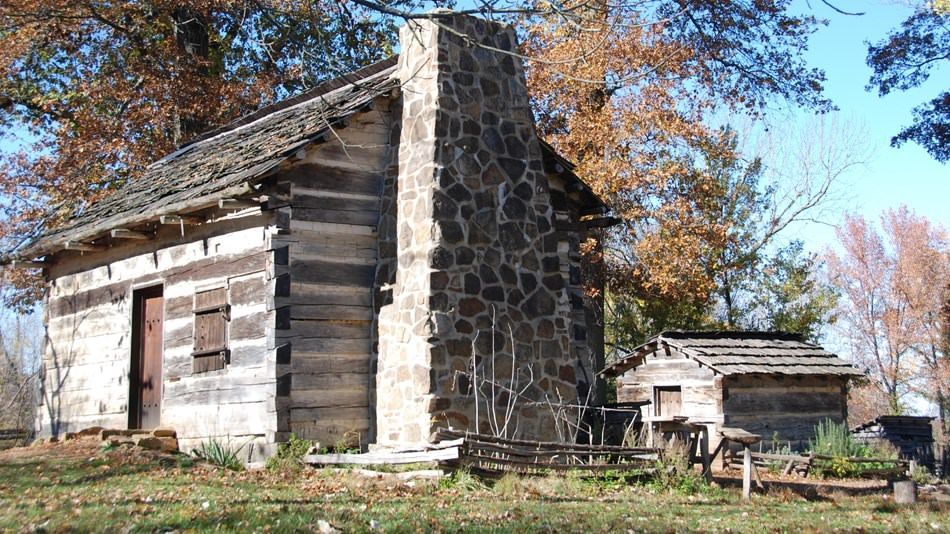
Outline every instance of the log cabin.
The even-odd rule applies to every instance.
[[[934,453],[935,443],[933,432],[933,425],[934,417],[924,416],[883,415],[851,429],[852,436],[857,441],[871,445],[878,445],[887,444],[895,449],[902,459],[911,460],[933,472],[937,466]]]
[[[552,440],[555,414],[543,406],[553,398],[569,405],[595,387],[594,372],[602,366],[601,303],[584,296],[592,267],[583,263],[579,245],[611,222],[606,205],[536,133],[514,30],[469,16],[442,13],[435,20],[411,21],[401,30],[401,54],[262,109],[196,139],[149,165],[146,172],[4,258],[6,265],[42,269],[46,280],[44,374],[38,425],[41,436],[92,427],[131,428],[174,427],[184,449],[213,438],[246,444],[249,458],[265,457],[292,434],[323,443],[386,447],[425,441],[438,426],[472,430],[494,411],[477,408],[477,390],[495,368],[530,370],[515,416],[518,437]]]
[[[651,402],[642,412],[646,421],[685,416],[692,422],[707,425],[711,448],[717,448],[719,430],[724,427],[741,429],[762,436],[763,448],[789,447],[793,450],[803,450],[813,438],[814,426],[826,418],[842,425],[847,419],[847,394],[849,380],[864,374],[848,362],[803,339],[800,335],[780,332],[707,332],[667,331],[653,337],[601,372],[603,376],[616,379],[617,401],[622,402]]]

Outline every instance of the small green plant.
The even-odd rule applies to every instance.
[[[815,428],[815,439],[810,442],[810,451],[816,454],[845,458],[860,455],[863,446],[855,441],[846,426],[842,423],[836,423],[829,419],[818,422]]]
[[[528,490],[528,486],[521,476],[514,473],[507,473],[499,479],[495,481],[491,489],[497,494],[508,496],[517,496],[524,495]]]
[[[189,469],[194,466],[195,462],[194,457],[184,454],[179,454],[175,456],[177,466],[182,469]]]
[[[278,448],[277,452],[266,461],[266,468],[270,470],[299,470],[302,466],[302,459],[314,445],[311,441],[298,438],[295,434],[291,434],[287,442],[281,443]]]
[[[933,483],[935,478],[931,472],[925,467],[918,465],[916,465],[910,474],[910,479],[918,485],[925,485]]]
[[[810,441],[810,450],[814,455],[830,456],[831,460],[819,460],[815,462],[816,469],[822,475],[835,478],[856,477],[882,468],[893,467],[893,463],[865,462],[858,463],[852,462],[848,458],[877,458],[885,460],[893,460],[897,458],[897,451],[887,444],[866,444],[855,440],[845,424],[825,419],[815,426],[815,439]]]
[[[191,452],[195,457],[217,466],[237,471],[243,470],[244,466],[238,455],[247,443],[236,448],[231,447],[230,439],[223,441],[213,438],[202,442]]]
[[[351,430],[344,433],[342,437],[336,441],[332,448],[332,452],[343,454],[353,454],[361,452],[360,445],[361,441],[361,437],[359,433]]]
[[[444,477],[439,480],[439,485],[440,489],[455,489],[468,492],[483,489],[486,487],[484,483],[474,475],[466,468],[461,468],[452,472],[450,476]]]
[[[99,448],[101,452],[108,452],[117,449],[117,445],[116,442],[110,440],[108,441],[103,441]]]
[[[688,450],[685,444],[679,443],[666,448],[664,455],[655,463],[656,473],[651,485],[656,489],[662,491],[668,491],[685,495],[691,495],[706,492],[710,487],[700,473],[694,470],[688,462]]]

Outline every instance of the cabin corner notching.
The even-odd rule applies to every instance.
[[[595,371],[603,366],[600,302],[585,295],[580,244],[609,222],[606,206],[535,133],[521,62],[503,51],[517,47],[512,29],[461,14],[403,32],[403,55],[365,68],[257,112],[194,141],[149,166],[145,174],[15,253],[21,259],[41,259],[49,283],[46,304],[48,338],[40,424],[45,435],[92,426],[173,426],[185,449],[209,438],[233,437],[263,455],[292,434],[326,443],[394,445],[425,440],[438,425],[464,430],[484,425],[489,411],[476,409],[471,381],[486,377],[489,363],[532,370],[516,415],[523,438],[554,439],[554,425],[545,398],[572,404],[596,385]]]

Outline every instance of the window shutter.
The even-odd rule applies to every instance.
[[[194,348],[192,355],[194,359],[193,372],[198,373],[216,370],[225,368],[228,358],[227,335],[227,329],[229,318],[229,308],[226,288],[218,288],[195,293],[193,315],[194,313]]]

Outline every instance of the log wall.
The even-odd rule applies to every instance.
[[[718,445],[717,426],[737,427],[763,436],[762,450],[787,446],[796,451],[806,448],[818,422],[827,419],[840,423],[847,419],[846,382],[841,377],[827,376],[740,375],[722,377],[691,360],[680,357],[674,349],[668,357],[662,350],[646,356],[645,364],[620,376],[617,383],[618,402],[654,401],[654,387],[679,386],[683,395],[681,415],[709,423],[712,448]],[[656,408],[652,405],[643,408],[644,415],[655,416]]]
[[[722,385],[722,378],[715,376],[711,370],[672,351],[669,355],[661,351],[652,353],[647,356],[644,364],[621,375],[617,380],[617,399],[619,403],[628,402],[648,401],[652,404],[643,407],[641,413],[646,416],[654,416],[656,412],[654,393],[654,388],[679,386],[681,390],[682,407],[679,415],[688,416],[692,421],[705,423],[709,429],[712,447],[718,446],[717,425],[723,424]]]
[[[278,342],[287,353],[278,366],[278,380],[287,385],[288,398],[281,401],[283,409],[279,423],[283,438],[291,433],[330,446],[346,441],[348,446],[365,446],[373,440],[374,332],[377,267],[380,248],[378,231],[384,179],[391,160],[390,137],[394,126],[388,100],[379,99],[372,110],[352,116],[349,127],[335,131],[327,143],[311,147],[296,165],[278,177],[278,186],[289,190],[288,207],[281,209],[289,216],[289,232],[274,238],[275,247],[286,247],[290,265],[280,274],[287,287],[275,300],[275,308],[286,311],[290,328],[280,334]],[[380,284],[389,276],[382,275]]]
[[[802,451],[814,436],[814,427],[822,420],[829,419],[837,423],[844,423],[847,418],[847,404],[846,383],[842,378],[833,376],[736,375],[723,378],[725,424],[730,427],[737,427],[763,436],[763,451],[775,447],[790,446],[792,450]]]
[[[161,425],[175,427],[184,449],[212,437],[232,439],[236,445],[251,441],[244,451],[250,455],[261,455],[276,438],[276,391],[274,341],[277,314],[268,307],[268,295],[272,293],[275,260],[269,237],[275,231],[271,214],[259,214],[185,229],[162,227],[154,240],[118,243],[106,252],[82,255],[74,252],[61,252],[49,272],[51,281],[46,304],[47,326],[42,403],[38,415],[41,434],[50,435],[95,426],[126,429],[128,421],[133,291],[162,284],[164,301],[163,370]],[[230,362],[224,370],[193,374],[193,298],[196,290],[228,286],[230,305],[229,338]]]

